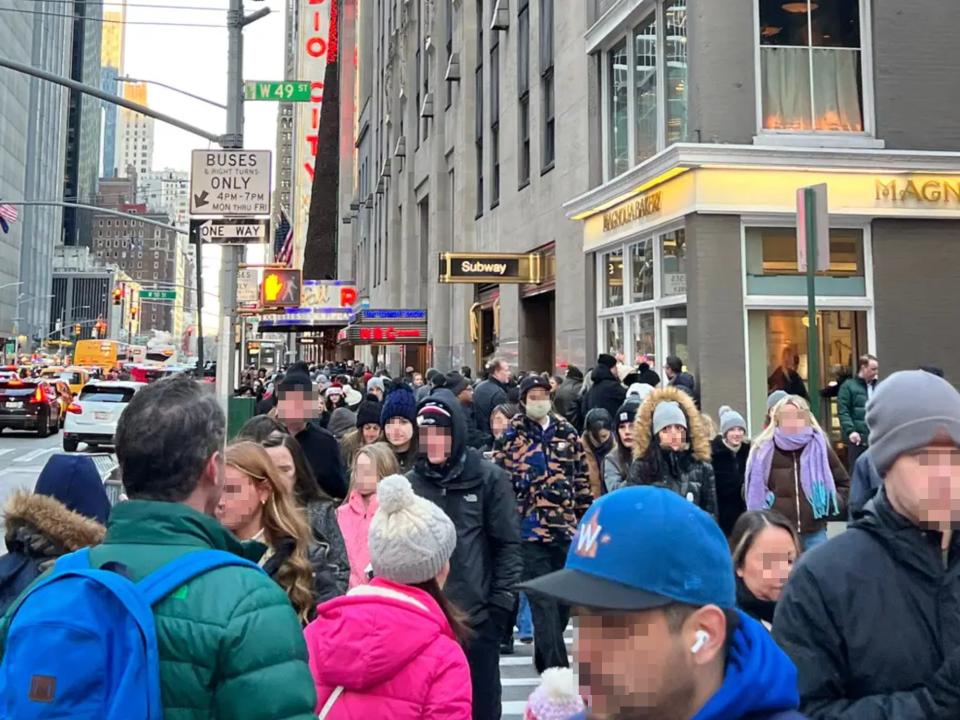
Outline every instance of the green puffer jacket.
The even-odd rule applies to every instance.
[[[866,407],[868,399],[868,393],[866,382],[857,376],[845,381],[840,388],[837,398],[838,413],[844,442],[848,441],[851,433],[856,432],[860,434],[864,447],[869,444],[869,429],[866,423]]]
[[[161,691],[165,720],[301,720],[315,719],[316,697],[300,623],[283,590],[266,575],[241,566],[217,568],[187,583],[154,607],[160,660]],[[120,503],[112,509],[104,543],[91,549],[91,562],[98,567],[112,561],[123,564],[134,582],[186,552],[210,548],[228,551],[257,562],[264,546],[254,543],[241,543],[216,520],[182,504],[139,500]],[[4,618],[1,636],[5,636],[8,618]]]

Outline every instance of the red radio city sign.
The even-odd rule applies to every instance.
[[[334,0],[305,0],[304,15],[301,25],[302,63],[304,72],[301,72],[302,79],[311,81],[311,93],[309,106],[304,109],[309,115],[309,120],[303,123],[300,130],[302,134],[301,141],[306,143],[303,168],[312,183],[315,170],[314,164],[318,149],[319,137],[319,127],[324,87],[323,79],[326,63],[337,61],[338,43],[338,3]]]

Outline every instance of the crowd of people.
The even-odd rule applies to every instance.
[[[398,379],[353,362],[315,367],[302,363],[251,379],[259,410],[228,443],[223,413],[209,391],[183,375],[155,383],[136,393],[117,426],[116,449],[127,499],[111,508],[89,457],[54,456],[31,494],[17,493],[6,508],[7,555],[0,559],[0,716],[57,717],[109,717],[131,688],[149,682],[108,660],[120,631],[89,637],[89,615],[115,625],[153,606],[142,672],[155,663],[159,683],[149,702],[176,718],[417,718],[495,720],[501,716],[500,656],[514,652],[514,641],[533,642],[533,664],[544,680],[528,704],[527,718],[661,718],[667,720],[920,719],[960,717],[960,536],[960,393],[933,368],[898,372],[878,383],[878,359],[866,355],[837,392],[841,444],[823,430],[804,396],[779,388],[769,395],[763,427],[750,440],[744,415],[731,405],[718,408],[715,420],[701,410],[697,383],[678,357],[667,357],[662,376],[646,362],[630,368],[621,356],[602,354],[589,372],[568,366],[563,377],[513,371],[506,359],[494,358],[476,383],[469,370],[406,372]],[[581,689],[575,688],[564,634],[573,613],[577,619],[576,661]],[[847,531],[828,541],[827,522],[850,519]]]

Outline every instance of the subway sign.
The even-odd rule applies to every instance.
[[[519,254],[501,253],[462,253],[444,252],[439,255],[439,282],[444,283],[492,283],[537,284],[541,282],[542,270],[542,256],[538,253]]]

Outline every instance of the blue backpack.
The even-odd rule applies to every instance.
[[[74,720],[163,720],[160,686],[159,657],[152,606],[193,578],[217,567],[246,566],[262,572],[258,565],[227,552],[212,550],[193,551],[167,564],[135,583],[115,571],[91,567],[88,548],[58,558],[51,573],[25,592],[13,607],[0,673],[0,717],[33,720],[48,718],[70,718]]]

